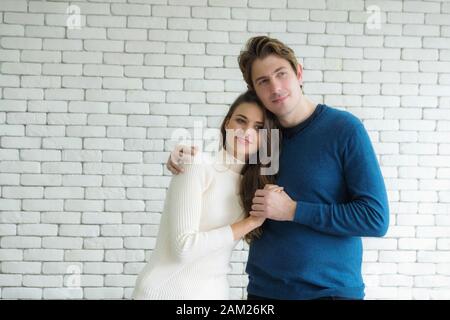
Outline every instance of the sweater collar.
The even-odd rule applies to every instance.
[[[243,168],[245,164],[246,163],[236,158],[230,153],[225,150],[225,149],[221,148],[217,153],[216,159],[215,163],[222,167],[226,169],[231,170],[236,173],[241,174],[242,168]]]
[[[287,127],[289,128],[282,127],[281,129],[284,137],[289,139],[298,133],[302,131],[312,123],[322,112],[325,108],[325,104],[318,104],[315,109],[313,113],[306,119],[298,124],[292,127]]]

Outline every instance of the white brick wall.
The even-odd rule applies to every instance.
[[[367,299],[450,299],[450,4],[448,0],[405,1],[349,0],[289,0],[279,1],[245,0],[125,0],[121,1],[89,0],[82,2],[31,0],[1,0],[0,5],[0,299],[129,298],[136,277],[154,247],[166,190],[170,177],[164,163],[172,146],[168,140],[176,128],[187,128],[191,133],[196,121],[215,128],[233,99],[246,88],[235,61],[244,42],[252,35],[268,34],[284,41],[295,50],[305,69],[305,91],[315,100],[346,109],[363,120],[379,156],[390,198],[391,226],[385,239],[364,239],[364,271]],[[233,253],[230,280],[233,298],[245,298],[247,246],[241,243]],[[67,28],[68,4],[76,4],[81,10],[81,30]],[[371,13],[364,10],[371,5],[379,6],[381,24],[375,29],[366,24]]]

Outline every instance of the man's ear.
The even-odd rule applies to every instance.
[[[303,69],[301,65],[302,64],[297,64],[297,70],[296,74],[298,79],[300,83],[301,86],[303,83]]]

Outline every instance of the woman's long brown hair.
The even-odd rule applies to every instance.
[[[240,200],[245,213],[248,216],[252,206],[253,201],[252,200],[257,189],[263,189],[266,184],[274,184],[276,180],[276,175],[261,175],[261,167],[270,167],[270,163],[262,165],[258,153],[256,164],[246,162],[241,172],[242,178],[240,184]],[[264,120],[262,129],[266,129],[267,136],[260,140],[268,144],[263,148],[267,148],[268,156],[271,157],[271,130],[279,128],[279,124],[275,115],[266,109],[253,91],[247,91],[240,95],[232,104],[220,127],[223,148],[226,149],[226,124],[233,114],[236,108],[243,103],[252,103],[257,105],[262,110]],[[245,241],[249,243],[254,239],[260,237],[263,229],[260,227],[244,236]],[[281,140],[279,144],[281,146]]]

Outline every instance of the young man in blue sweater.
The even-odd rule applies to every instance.
[[[246,271],[249,276],[248,299],[362,299],[364,295],[364,285],[361,272],[362,256],[362,237],[382,237],[387,231],[389,220],[388,202],[384,182],[376,156],[367,133],[361,121],[349,113],[321,104],[317,105],[307,98],[302,91],[303,78],[302,68],[291,49],[277,39],[261,36],[250,39],[238,58],[241,71],[249,89],[254,90],[267,109],[276,115],[282,127],[282,141],[277,184],[285,188],[283,193],[263,190],[256,191],[250,214],[266,218],[261,237],[251,242]],[[169,161],[168,166],[174,174],[180,169]]]

